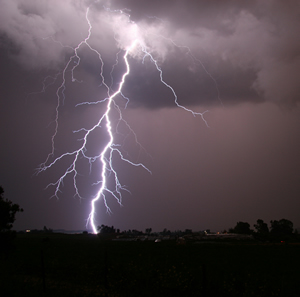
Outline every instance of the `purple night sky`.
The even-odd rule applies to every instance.
[[[125,68],[122,59],[126,47],[133,39],[135,25],[163,72],[163,79],[173,87],[178,97],[178,103],[197,112],[203,112],[208,128],[202,118],[177,107],[171,91],[160,82],[158,72],[152,62],[136,50],[129,56],[131,71],[125,82],[123,94],[131,100],[125,110],[125,101],[119,96],[116,100],[122,110],[123,117],[135,133],[141,146],[136,143],[134,137],[123,122],[116,128],[118,113],[112,112],[115,136],[125,157],[134,162],[145,164],[152,174],[140,167],[134,167],[116,157],[114,167],[118,172],[120,181],[131,193],[123,191],[122,208],[114,198],[107,196],[107,201],[113,213],[108,215],[102,200],[97,203],[97,222],[123,230],[130,229],[144,230],[151,227],[154,231],[187,229],[220,231],[234,226],[239,221],[249,222],[251,229],[258,218],[268,222],[284,218],[293,221],[295,229],[300,227],[300,83],[300,3],[296,1],[183,1],[109,0],[101,1],[0,0],[0,112],[1,126],[0,185],[4,188],[5,197],[20,205],[25,211],[17,215],[15,229],[41,229],[45,226],[53,229],[84,230],[90,210],[90,202],[98,187],[92,184],[99,180],[99,166],[95,165],[89,174],[89,166],[83,162],[79,164],[78,187],[83,200],[75,196],[72,175],[66,178],[58,198],[52,197],[56,188],[47,185],[57,181],[69,165],[69,160],[63,160],[48,170],[37,175],[36,170],[46,159],[51,150],[51,138],[54,132],[57,100],[56,91],[62,83],[62,72],[74,49],[87,36],[89,27],[85,15],[88,5],[92,31],[89,44],[100,52],[104,61],[103,74],[108,85],[115,91]],[[66,71],[65,101],[59,106],[59,125],[55,143],[55,157],[75,149],[83,136],[72,131],[93,126],[103,112],[104,104],[76,105],[83,102],[95,102],[107,97],[100,74],[101,64],[96,54],[83,45],[79,50],[80,64],[74,71],[76,81],[72,82],[71,70]],[[96,154],[105,144],[107,137],[103,128],[91,136],[87,150],[88,154]],[[119,64],[114,67],[118,53]]]

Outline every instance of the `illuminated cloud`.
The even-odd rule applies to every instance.
[[[187,49],[174,46],[172,40],[179,46],[188,46],[216,80],[225,104],[237,103],[245,101],[260,102],[266,100],[293,106],[299,101],[299,87],[297,76],[300,60],[300,46],[299,41],[300,27],[298,15],[299,3],[295,1],[289,1],[283,4],[279,1],[242,3],[230,1],[217,2],[209,4],[205,1],[188,2],[184,1],[162,1],[149,3],[145,1],[69,1],[57,2],[49,1],[17,0],[15,1],[2,1],[0,14],[1,20],[0,29],[3,34],[2,40],[8,44],[7,38],[14,44],[9,46],[12,55],[24,65],[31,68],[40,67],[58,68],[70,52],[69,47],[75,47],[89,29],[85,19],[86,6],[91,5],[90,19],[93,24],[93,36],[90,43],[105,55],[112,57],[118,49],[125,49],[137,35],[141,38],[160,62],[170,81],[188,86],[190,93],[199,93],[184,99],[189,105],[208,104],[217,104],[216,95],[212,87],[202,88],[210,85],[211,81],[201,66],[187,57]],[[158,101],[133,99],[133,105],[144,105],[152,108],[169,105]],[[186,72],[182,77],[176,77],[179,68]],[[141,58],[140,53],[136,52],[134,58]],[[127,15],[131,16],[131,23]],[[61,44],[67,46],[62,49]]]

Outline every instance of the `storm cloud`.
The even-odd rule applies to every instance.
[[[111,60],[120,49],[125,49],[136,36],[143,40],[151,53],[159,62],[164,72],[164,79],[179,90],[179,100],[186,105],[217,104],[217,87],[224,104],[240,103],[246,101],[259,102],[270,101],[289,106],[295,106],[299,101],[299,86],[297,74],[300,65],[299,16],[299,3],[295,1],[284,2],[274,1],[260,2],[213,1],[209,3],[202,1],[190,2],[180,1],[99,1],[95,3],[84,1],[66,1],[60,3],[45,1],[2,1],[0,30],[11,55],[27,67],[34,68],[45,67],[59,69],[75,47],[87,35],[88,25],[85,15],[87,6],[90,6],[89,17],[93,27],[89,43],[102,54]],[[128,91],[135,105],[155,108],[172,105],[172,100],[158,100],[158,94],[154,91],[149,93],[148,98],[141,94],[147,87],[147,83],[155,86],[155,76],[141,63],[142,53],[131,53],[137,59],[133,69],[142,74],[139,80],[129,82],[129,88],[137,93]],[[184,85],[188,96],[180,92]],[[159,87],[151,88],[156,91]]]

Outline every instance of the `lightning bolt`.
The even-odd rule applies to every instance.
[[[106,82],[103,72],[104,62],[99,51],[92,47],[89,42],[93,28],[89,16],[90,7],[88,7],[85,16],[88,27],[88,35],[74,48],[64,45],[60,42],[55,40],[52,36],[48,37],[61,46],[67,48],[72,49],[73,53],[66,64],[62,72],[60,72],[62,79],[56,93],[57,104],[56,104],[54,124],[55,128],[51,140],[52,148],[46,159],[37,169],[37,173],[47,170],[66,158],[73,158],[65,171],[56,182],[50,184],[46,187],[55,186],[54,196],[58,198],[59,193],[67,176],[71,175],[76,196],[83,198],[80,194],[77,184],[79,159],[83,158],[87,160],[90,166],[90,171],[94,162],[99,162],[101,168],[97,184],[98,188],[96,195],[91,199],[90,206],[90,213],[87,220],[87,227],[89,224],[95,234],[97,231],[96,208],[97,202],[102,199],[106,208],[107,212],[112,213],[108,204],[107,195],[112,196],[122,206],[122,191],[128,191],[119,180],[117,172],[113,165],[114,155],[118,155],[120,159],[134,166],[141,167],[151,174],[151,172],[144,164],[132,162],[127,158],[125,158],[114,138],[113,127],[111,117],[111,113],[112,109],[116,110],[119,115],[118,122],[122,121],[134,136],[137,143],[142,147],[139,143],[135,134],[132,130],[127,122],[123,119],[121,109],[114,98],[121,96],[126,102],[125,109],[129,100],[122,92],[127,76],[130,75],[130,57],[138,50],[143,55],[142,62],[148,59],[153,63],[159,75],[161,83],[172,92],[174,99],[174,103],[180,108],[190,113],[194,116],[200,116],[207,125],[204,115],[207,111],[202,113],[194,111],[178,103],[178,99],[175,90],[164,79],[162,70],[157,61],[148,49],[143,40],[138,37],[134,37],[131,43],[124,51],[123,60],[125,64],[125,71],[122,76],[117,90],[113,92]],[[79,50],[83,45],[87,46],[89,50],[97,55],[101,65],[100,70],[100,74],[102,85],[107,89],[107,97],[97,102],[83,102],[76,105],[95,104],[106,104],[105,112],[100,116],[98,121],[90,128],[82,128],[72,133],[82,133],[81,144],[78,149],[68,152],[62,154],[58,157],[54,158],[55,152],[55,140],[58,134],[59,122],[59,111],[65,100],[66,83],[67,79],[66,75],[70,70],[72,82],[81,82],[75,78],[74,71],[80,64],[81,59],[79,54]],[[91,133],[104,125],[108,139],[105,145],[97,155],[90,157],[87,153],[87,146]],[[129,10],[122,10],[112,11],[104,7],[105,10],[115,13],[121,13],[125,15],[130,23],[138,30],[136,24],[130,20]],[[107,176],[113,176],[114,182],[113,188],[108,187]],[[119,62],[119,54],[121,51],[117,55],[116,62],[110,74],[111,78],[114,68]],[[43,92],[48,85],[45,80],[43,86]],[[57,79],[58,75],[51,79]]]

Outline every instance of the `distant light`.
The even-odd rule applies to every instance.
[[[32,231],[28,229],[27,231],[26,229],[26,233],[30,233]]]

